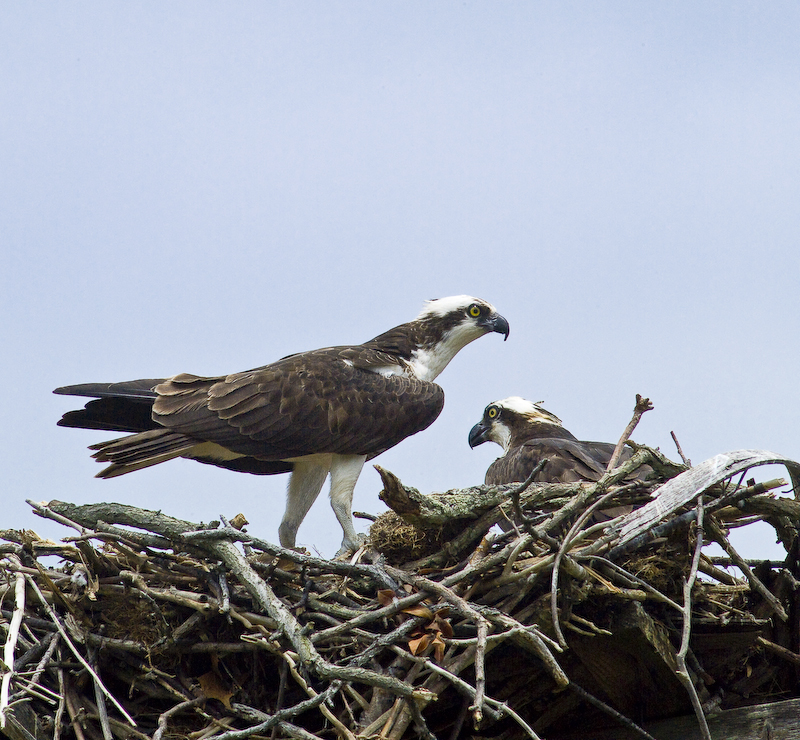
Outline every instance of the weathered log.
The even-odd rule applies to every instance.
[[[420,527],[434,527],[450,523],[457,519],[474,520],[493,507],[510,501],[510,495],[518,484],[494,486],[482,485],[423,494],[417,489],[403,484],[392,472],[375,465],[385,487],[379,496],[388,506],[408,522]],[[570,498],[592,484],[569,483],[565,484],[531,484],[521,497],[523,505],[538,499],[550,501]]]
[[[654,620],[638,601],[630,601],[615,615],[612,634],[591,637],[576,635],[571,638],[570,645],[605,693],[612,699],[615,707],[630,717],[646,716],[655,710],[663,714],[675,714],[690,710],[691,705],[676,676],[677,666],[674,648],[663,625]]]
[[[772,452],[757,450],[741,450],[717,455],[680,474],[660,487],[652,501],[628,515],[613,528],[619,536],[619,545],[623,545],[649,529],[670,514],[695,500],[699,495],[713,486],[749,469],[757,466],[776,463],[785,465],[792,475],[797,474],[800,467],[795,461]],[[738,491],[733,491],[717,501],[718,506],[722,501],[732,501],[742,494]]]

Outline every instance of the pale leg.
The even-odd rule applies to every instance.
[[[286,509],[279,530],[280,544],[284,547],[291,548],[295,546],[297,532],[300,525],[320,492],[331,465],[331,456],[319,456],[313,461],[296,461],[288,484]]]
[[[352,519],[352,503],[354,488],[366,458],[364,455],[334,455],[331,466],[331,484],[330,497],[333,510],[342,528],[344,535],[340,552],[355,551],[361,544],[364,538],[355,532]]]

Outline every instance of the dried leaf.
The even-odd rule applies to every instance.
[[[229,522],[231,526],[239,530],[249,523],[244,514],[240,513],[233,517]]]
[[[409,614],[413,616],[421,617],[427,620],[433,620],[433,614],[429,608],[421,604],[410,607],[402,610],[402,613]]]
[[[279,557],[275,562],[275,567],[286,572],[298,572],[302,570],[302,566],[293,559]]]
[[[440,635],[437,634],[435,638],[432,642],[434,649],[434,658],[437,663],[442,663],[446,646]]]
[[[414,656],[419,655],[425,651],[431,642],[431,638],[429,634],[423,634],[422,636],[409,640],[409,649]]]
[[[441,617],[441,611],[436,613],[433,622],[434,628],[447,638],[452,638],[454,634],[452,626],[449,621],[450,620]]]
[[[200,676],[198,680],[204,695],[208,698],[216,699],[222,702],[227,709],[231,709],[230,698],[236,693],[228,690],[221,680],[218,674],[212,670]]]
[[[382,589],[377,592],[377,598],[379,603],[383,606],[388,606],[392,604],[396,599],[395,593],[390,589]]]

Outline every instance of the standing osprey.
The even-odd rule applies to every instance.
[[[597,481],[605,472],[616,445],[608,443],[580,441],[562,426],[561,420],[535,403],[519,397],[510,397],[490,404],[485,408],[482,420],[472,428],[469,434],[469,445],[473,448],[487,441],[493,441],[503,447],[504,454],[493,462],[486,471],[485,484],[495,485],[525,481],[539,461],[545,458],[549,461],[534,478],[534,482],[556,482]],[[643,479],[652,472],[650,466],[642,466],[633,475],[633,479]],[[620,463],[630,458],[631,451],[625,447],[620,458]]]
[[[509,324],[489,303],[464,295],[428,301],[416,319],[394,328],[361,345],[330,347],[287,356],[269,365],[227,376],[209,377],[184,374],[161,380],[140,380],[109,384],[94,383],[57,388],[54,393],[94,398],[83,409],[67,412],[57,424],[61,426],[128,432],[135,434],[90,446],[97,461],[110,463],[97,477],[114,477],[181,456],[237,471],[263,475],[291,472],[285,513],[279,528],[280,543],[294,548],[298,528],[317,497],[329,472],[331,477],[330,502],[344,533],[342,550],[355,549],[360,542],[352,523],[351,506],[354,488],[364,463],[430,425],[443,409],[444,392],[433,382],[459,350],[485,333],[496,332],[508,337]]]

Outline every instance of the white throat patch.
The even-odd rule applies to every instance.
[[[468,344],[486,333],[486,329],[478,326],[468,320],[447,332],[437,344],[428,348],[420,348],[413,351],[409,363],[409,367],[415,376],[421,380],[432,381],[438,376],[457,353]]]
[[[499,421],[492,424],[490,431],[489,438],[503,448],[503,454],[505,455],[508,451],[511,439],[511,434],[509,429],[503,422]]]

